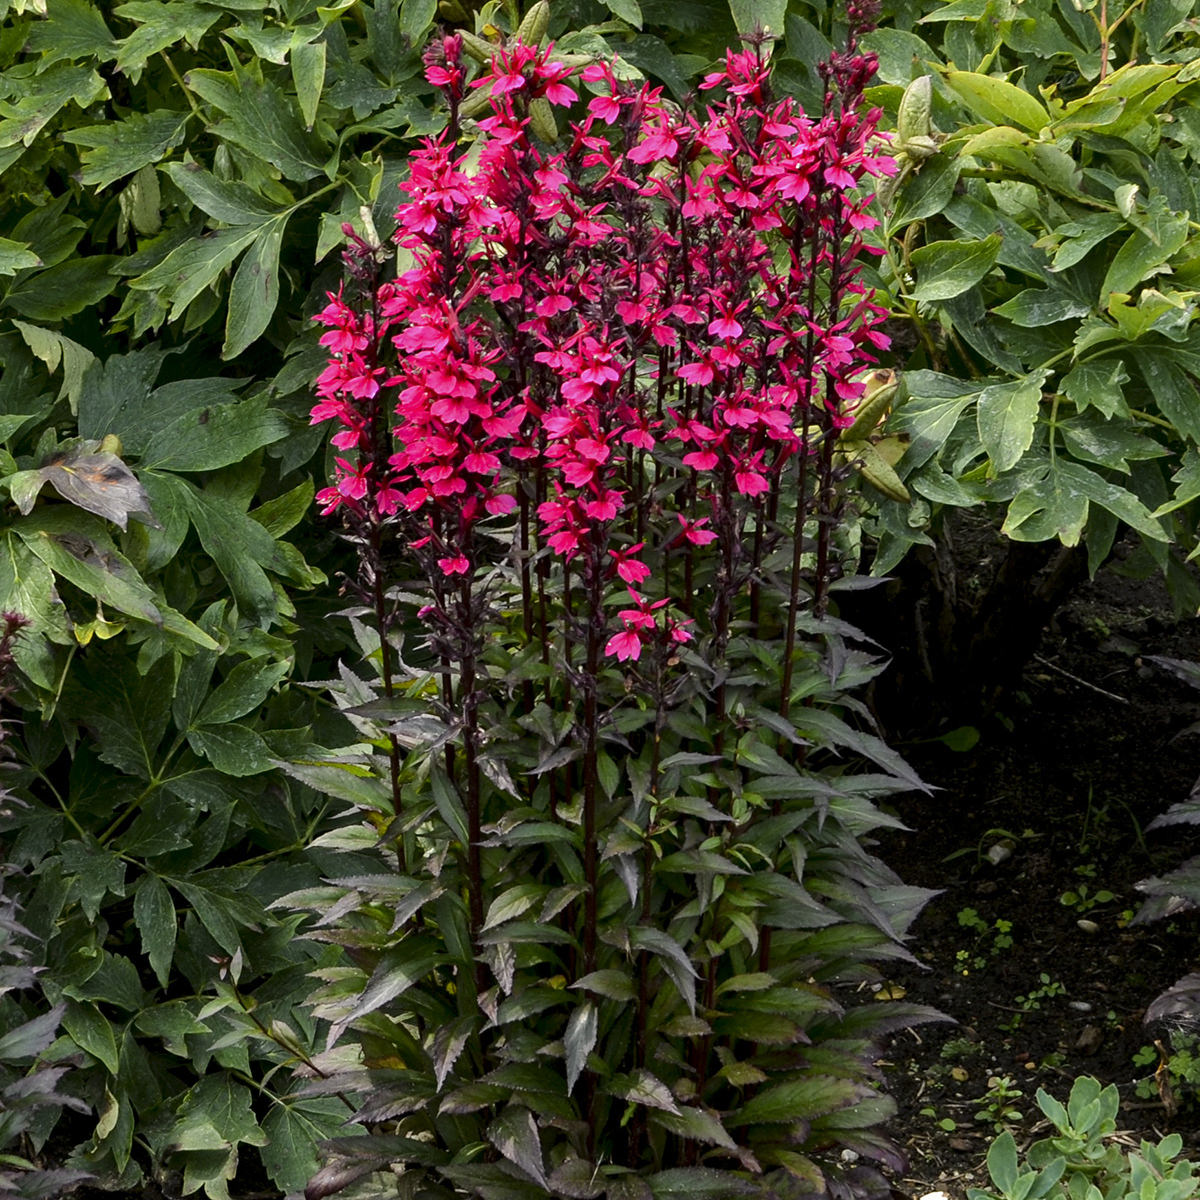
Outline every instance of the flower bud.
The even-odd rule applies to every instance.
[[[548,0],[537,0],[525,15],[518,28],[516,35],[517,41],[528,46],[535,46],[540,45],[547,35],[550,15],[550,9]]]
[[[459,35],[462,41],[462,47],[471,58],[484,65],[490,65],[496,53],[497,47],[490,42],[466,30],[460,30]]]
[[[905,90],[899,106],[897,126],[898,140],[901,147],[906,149],[913,138],[929,139],[931,129],[932,76],[923,75],[910,83]]]

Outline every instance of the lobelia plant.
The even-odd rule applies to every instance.
[[[376,855],[375,865],[280,900],[318,915],[309,936],[345,946],[349,963],[320,970],[314,1010],[332,1026],[307,1092],[357,1096],[372,1136],[337,1140],[307,1195],[324,1196],[387,1164],[404,1164],[396,1185],[405,1197],[610,1197],[867,1194],[886,1187],[873,1165],[902,1161],[879,1127],[894,1110],[874,1067],[881,1036],[938,1013],[870,996],[876,961],[908,957],[900,942],[930,893],[905,886],[866,847],[871,830],[899,823],[875,802],[923,784],[872,732],[855,690],[881,670],[857,633],[830,614],[840,578],[845,487],[889,398],[891,373],[873,370],[883,314],[858,277],[869,181],[894,169],[860,100],[874,63],[851,43],[827,62],[821,116],[771,98],[766,36],[753,37],[700,85],[722,99],[682,111],[612,62],[587,66],[588,110],[555,151],[555,110],[577,102],[571,67],[541,44],[547,7],[541,3],[472,83],[460,34],[437,39],[426,54],[427,76],[447,97],[449,127],[415,152],[397,216],[401,269],[392,277],[389,248],[347,227],[349,285],[318,316],[330,354],[312,420],[335,421],[336,481],[317,496],[360,552],[351,621],[375,678],[343,669],[329,690],[359,740],[335,753],[286,764],[293,777],[352,806],[321,848]],[[853,29],[870,25],[866,7],[852,8]],[[480,136],[458,146],[472,115]]]

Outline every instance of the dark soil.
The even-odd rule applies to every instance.
[[[1133,1056],[1159,1039],[1169,1048],[1172,1031],[1143,1024],[1144,1009],[1167,986],[1200,966],[1200,913],[1146,925],[1129,922],[1140,903],[1135,884],[1200,852],[1200,826],[1146,831],[1151,819],[1188,795],[1200,771],[1200,733],[1188,730],[1200,717],[1200,693],[1146,660],[1150,654],[1200,661],[1200,620],[1176,618],[1159,579],[1138,581],[1105,570],[1060,610],[1015,693],[969,752],[955,752],[938,740],[898,746],[937,792],[899,801],[897,810],[912,832],[886,836],[881,853],[907,883],[941,889],[913,931],[912,948],[925,967],[897,970],[892,991],[947,1012],[958,1024],[925,1026],[894,1039],[886,1072],[900,1108],[893,1132],[909,1151],[910,1169],[897,1188],[914,1196],[942,1189],[956,1199],[987,1180],[983,1157],[1000,1121],[1012,1128],[1020,1145],[1046,1134],[1033,1096],[1040,1087],[1064,1100],[1076,1075],[1090,1074],[1121,1089],[1121,1128],[1135,1139],[1176,1131],[1196,1150],[1200,1095],[1187,1083],[1175,1085],[1179,1109],[1173,1117],[1153,1091],[1155,1064],[1135,1065]],[[1021,1094],[987,1112],[997,1079]]]

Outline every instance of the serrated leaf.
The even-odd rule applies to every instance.
[[[622,1002],[628,1002],[634,1000],[636,993],[632,976],[628,972],[612,968],[606,968],[588,974],[571,984],[572,988],[591,991],[599,995]]]
[[[993,234],[980,240],[937,241],[921,247],[912,253],[911,262],[916,282],[909,294],[912,300],[922,303],[951,299],[964,293],[978,284],[995,265],[1003,243],[1001,235]]]
[[[130,21],[138,22],[138,27],[120,43],[115,65],[116,71],[128,73],[143,68],[149,58],[176,42],[185,41],[195,49],[204,34],[220,15],[218,8],[180,0],[163,3],[158,0],[129,0],[121,6],[120,15]]]
[[[570,1096],[586,1064],[588,1056],[595,1047],[598,1033],[597,1009],[593,1001],[587,1000],[574,1009],[568,1021],[564,1037],[567,1083],[567,1092]]]
[[[475,1016],[463,1016],[440,1026],[435,1034],[431,1052],[437,1090],[441,1092],[446,1080],[479,1024],[479,1019]]]
[[[1146,537],[1156,541],[1165,542],[1170,540],[1169,536],[1136,496],[1128,490],[1106,480],[1096,472],[1078,463],[1058,459],[1056,469],[1059,474],[1088,499],[1104,508]]]
[[[444,959],[443,955],[430,950],[406,945],[385,955],[373,974],[367,986],[351,1010],[342,1019],[343,1023],[354,1021],[397,998],[421,980]]]
[[[390,807],[391,792],[387,782],[356,765],[325,762],[282,762],[276,764],[288,774],[306,784],[321,794],[331,796],[368,809],[382,810]]]
[[[486,1135],[488,1140],[500,1153],[503,1157],[514,1164],[544,1188],[548,1186],[545,1174],[543,1158],[536,1120],[533,1113],[522,1105],[509,1104],[488,1127]]]
[[[142,949],[162,987],[166,988],[171,974],[177,929],[177,921],[175,908],[168,889],[158,876],[147,874],[142,877],[134,894],[133,916],[140,935]]]
[[[996,315],[1004,317],[1023,328],[1039,328],[1047,324],[1086,316],[1093,309],[1090,304],[1064,291],[1051,288],[1027,288],[1008,301],[992,310]]]
[[[79,155],[83,166],[79,177],[85,185],[102,188],[151,164],[157,163],[182,139],[189,117],[188,111],[157,109],[148,113],[134,112],[118,121],[79,127],[63,132],[64,140],[87,148]]]
[[[646,950],[657,956],[664,969],[691,1012],[695,1013],[695,981],[697,973],[694,965],[681,946],[668,934],[658,929],[645,926],[638,926],[630,930],[630,944],[636,949]]]
[[[198,296],[213,284],[239,255],[256,240],[260,227],[236,226],[191,239],[170,252],[159,264],[129,282],[129,287],[135,290],[155,292],[162,307],[169,307],[168,320],[173,322],[181,316]]]
[[[58,396],[67,396],[73,412],[76,408],[85,373],[96,360],[92,352],[85,347],[56,331],[14,320],[14,325],[33,354],[43,361],[51,374],[55,373],[61,364],[63,371],[63,383]]]
[[[726,1124],[733,1126],[756,1124],[777,1124],[811,1120],[842,1108],[860,1098],[861,1086],[848,1079],[819,1075],[814,1075],[764,1088],[744,1103],[740,1110],[727,1115]]]
[[[280,559],[276,541],[227,498],[206,493],[187,485],[181,495],[203,547],[216,564],[244,612],[265,627],[276,619],[278,612],[275,592],[264,569],[264,565],[283,573],[288,565]]]
[[[717,1145],[728,1150],[735,1150],[737,1145],[719,1119],[711,1112],[696,1108],[684,1107],[674,1114],[662,1111],[653,1111],[650,1116],[651,1121],[678,1136]]]
[[[116,43],[100,12],[82,0],[55,0],[46,13],[48,19],[34,23],[29,33],[28,50],[41,54],[43,66],[62,60],[93,59],[104,61],[116,56]]]
[[[1106,417],[1128,416],[1128,411],[1124,398],[1122,385],[1130,379],[1123,363],[1110,359],[1102,359],[1078,364],[1062,379],[1060,391],[1069,398],[1080,413],[1091,406]]]
[[[164,164],[163,171],[191,202],[214,219],[230,225],[262,227],[268,221],[278,217],[285,211],[267,201],[250,187],[241,181],[220,179],[196,162]]]
[[[517,884],[507,889],[493,900],[490,905],[482,928],[487,930],[520,916],[541,900],[548,890],[544,884]]]
[[[1041,386],[1048,372],[1044,369],[1012,382],[988,385],[978,395],[977,420],[980,439],[991,460],[993,471],[998,474],[1015,465],[1032,443],[1041,400]]]
[[[262,1130],[265,1140],[259,1151],[265,1169],[278,1190],[290,1194],[300,1193],[321,1164],[320,1143],[337,1135],[343,1136],[355,1127],[346,1125],[346,1108],[336,1099],[313,1098],[298,1101],[290,1100],[273,1105],[262,1121]]]
[[[679,1110],[674,1097],[666,1084],[644,1068],[640,1068],[626,1075],[613,1076],[606,1087],[612,1094],[633,1103],[670,1113],[677,1114]]]
[[[240,937],[231,914],[231,906],[226,898],[208,887],[192,881],[171,877],[166,880],[189,904],[204,927],[222,949],[231,956],[240,949]]]
[[[5,104],[4,115],[0,119],[0,148],[20,145],[30,147],[44,127],[71,101],[84,110],[107,92],[106,84],[95,70],[64,62],[59,62],[33,75],[20,76],[14,71],[6,72],[13,85],[19,83],[18,98]]]

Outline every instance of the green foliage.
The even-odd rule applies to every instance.
[[[1135,1066],[1156,1068],[1152,1074],[1137,1080],[1136,1091],[1138,1096],[1144,1099],[1160,1099],[1170,1114],[1178,1108],[1193,1106],[1200,1086],[1200,1040],[1194,1034],[1172,1029],[1169,1034],[1169,1051],[1160,1041],[1142,1047],[1132,1058]]]
[[[873,1047],[888,1030],[936,1015],[901,1001],[858,1003],[844,984],[878,977],[877,965],[908,956],[899,943],[926,894],[903,886],[859,839],[893,822],[876,802],[915,781],[885,746],[837,719],[835,708],[856,705],[844,689],[877,669],[834,627],[817,624],[800,654],[795,687],[809,700],[790,720],[768,715],[755,697],[776,687],[779,658],[765,641],[731,646],[727,703],[750,724],[725,741],[713,699],[698,682],[703,661],[688,653],[668,713],[632,700],[617,706],[603,736],[598,963],[582,977],[577,929],[585,842],[576,797],[562,790],[576,758],[573,703],[522,709],[520,685],[481,702],[480,720],[492,747],[483,765],[484,967],[472,948],[464,896],[469,865],[464,798],[446,773],[446,754],[461,743],[461,724],[436,700],[436,677],[414,651],[401,657],[394,700],[378,696],[379,682],[343,671],[333,696],[357,727],[361,743],[336,756],[291,763],[288,773],[349,805],[339,829],[317,843],[348,858],[326,881],[282,900],[319,917],[309,936],[346,946],[353,965],[323,971],[314,1014],[331,1022],[343,1045],[316,1061],[329,1074],[306,1085],[305,1095],[355,1094],[362,1099],[356,1122],[394,1121],[394,1136],[335,1143],[333,1160],[313,1184],[324,1193],[391,1160],[404,1160],[414,1196],[449,1197],[453,1185],[472,1195],[670,1195],[676,1187],[724,1197],[757,1187],[758,1172],[784,1189],[837,1174],[837,1147],[892,1165],[899,1161],[875,1128],[893,1106],[873,1085]],[[488,670],[496,681],[519,677],[519,639],[495,629]],[[395,812],[386,749],[390,727],[405,748],[396,785],[404,807]],[[876,771],[863,775],[834,764],[836,754],[872,756]],[[602,675],[603,696],[615,698],[629,687],[615,668]],[[634,1176],[628,1166],[647,1154],[658,1169]],[[794,766],[788,748],[804,739],[805,766]]]
[[[1196,34],[1172,0],[1081,9],[1044,0],[1016,8],[994,0],[960,0],[867,36],[881,59],[876,100],[903,117],[897,148],[901,174],[880,189],[880,281],[914,345],[888,431],[908,444],[894,468],[914,500],[878,503],[876,573],[888,572],[911,545],[929,541],[929,522],[944,506],[995,505],[1009,539],[1085,545],[1092,571],[1105,560],[1120,529],[1132,530],[1167,577],[1181,605],[1195,607],[1200,597],[1181,559],[1195,556],[1198,438],[1194,399],[1200,365],[1195,288],[1196,236]]]
[[[285,457],[307,440],[260,389],[232,380],[166,375],[176,357],[148,349],[98,360],[24,323],[3,341],[18,370],[6,374],[1,483],[11,501],[0,509],[0,607],[21,611],[29,622],[11,651],[22,674],[26,718],[13,746],[18,766],[0,823],[11,884],[23,899],[24,922],[41,945],[39,991],[61,1022],[35,1050],[50,1067],[35,1077],[57,1085],[93,1122],[71,1118],[60,1135],[78,1142],[71,1163],[109,1184],[135,1185],[147,1170],[179,1169],[187,1187],[223,1200],[242,1145],[265,1146],[268,1128],[298,1123],[293,1154],[264,1160],[282,1189],[296,1186],[317,1167],[315,1141],[339,1126],[345,1106],[297,1104],[271,1076],[306,1055],[315,1030],[299,1007],[313,955],[291,939],[295,922],[270,916],[265,906],[320,871],[300,853],[326,812],[319,797],[271,780],[274,759],[303,751],[314,711],[301,694],[278,689],[315,647],[292,596],[325,580],[285,538],[311,503],[312,480],[286,473]],[[48,1085],[31,1127],[38,1147],[50,1136],[62,1107]],[[64,376],[61,396],[33,353]],[[240,976],[246,993],[228,992]]]
[[[994,1191],[968,1188],[968,1200],[1111,1200],[1134,1196],[1142,1200],[1186,1200],[1200,1192],[1200,1180],[1191,1161],[1181,1157],[1183,1139],[1175,1133],[1153,1144],[1143,1139],[1137,1151],[1128,1150],[1114,1140],[1119,1099],[1115,1085],[1101,1086],[1094,1078],[1082,1077],[1075,1081],[1066,1107],[1039,1088],[1036,1101],[1056,1132],[1034,1144],[1022,1155],[1011,1132],[1005,1131],[993,1142],[986,1159]]]

